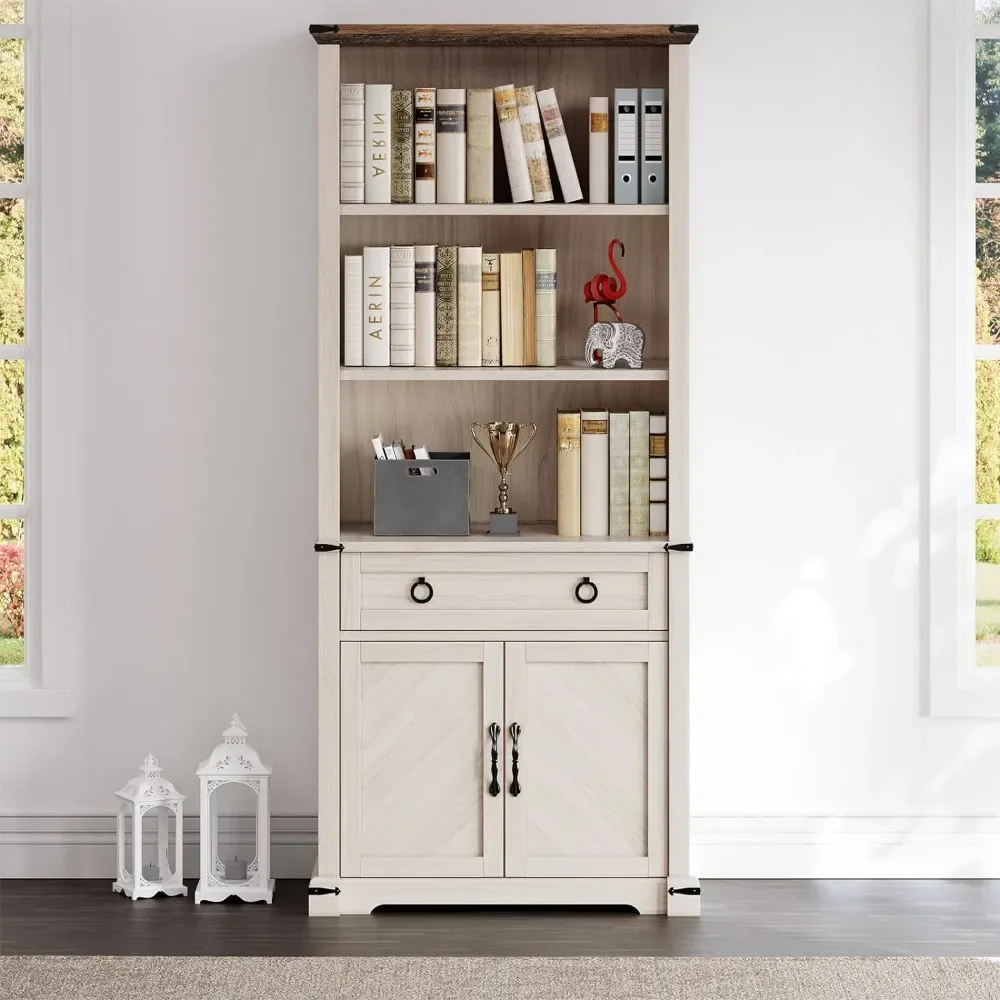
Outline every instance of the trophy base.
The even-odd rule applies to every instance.
[[[502,535],[509,536],[518,534],[517,517],[516,511],[504,514],[491,511],[490,516],[488,535]]]

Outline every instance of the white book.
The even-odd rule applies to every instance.
[[[630,475],[629,506],[630,536],[645,537],[649,536],[649,411],[630,411],[630,448],[629,455]]]
[[[386,459],[385,448],[381,433],[372,439],[372,444],[374,453],[376,459],[382,460]]]
[[[554,89],[537,91],[537,102],[554,163],[564,201],[570,203],[582,200],[583,194]]]
[[[583,410],[581,414],[581,492],[581,535],[594,537],[607,536],[609,532],[609,440],[608,423],[609,415],[607,410]]]
[[[365,84],[341,84],[340,94],[340,203],[363,203],[365,199]]]
[[[437,141],[436,158],[437,186],[437,202],[445,204],[466,203],[466,91],[462,89],[440,88],[437,92]]]
[[[364,325],[363,321],[364,309],[364,278],[363,257],[359,255],[344,255],[344,367],[361,367],[364,363]]]
[[[494,88],[494,97],[499,127],[510,185],[513,203],[531,202],[533,196],[515,90],[512,84]]]
[[[539,110],[534,87],[529,85],[516,88],[516,98],[534,203],[546,203],[554,200]]]
[[[415,460],[422,460],[429,461],[429,453],[427,447],[424,445],[414,445],[414,456]],[[434,474],[432,468],[426,467],[421,467],[419,471],[422,476],[430,475]]]
[[[649,526],[649,530],[650,536],[666,537],[667,531],[667,506],[666,502],[656,502],[650,501],[649,508],[650,521]]]
[[[666,502],[667,498],[667,481],[665,478],[661,479],[656,479],[650,478],[650,502]]]
[[[467,92],[466,125],[467,129],[467,176],[466,195],[468,203],[489,204],[494,202],[493,107],[493,93],[491,88],[469,88]]]
[[[482,364],[482,247],[461,246],[458,250],[458,365],[462,367],[478,367]]]
[[[500,255],[496,253],[484,253],[482,259],[482,366],[500,366],[500,332],[501,328],[500,307]]]
[[[436,307],[434,279],[435,273],[436,245],[419,245],[414,248],[415,274],[415,365],[421,367],[434,367],[436,363],[435,320]]]
[[[579,410],[560,410],[557,413],[557,532],[559,536],[579,536],[581,532],[581,414]]]
[[[390,362],[390,339],[389,316],[390,247],[365,247],[363,268],[364,282],[364,337],[363,362],[366,367],[388,367]]]
[[[630,429],[628,412],[611,412],[609,416],[609,529],[611,537],[627,537],[629,533],[629,491],[630,487],[629,466],[629,449]]]
[[[500,253],[501,346],[500,356],[502,366],[524,366],[523,319],[523,283],[522,256],[520,252],[508,253]]]
[[[405,453],[402,441],[394,441],[392,445],[394,454],[393,457],[397,460],[405,460]]]
[[[390,249],[390,364],[394,366],[413,366],[415,358],[415,272],[414,246],[395,246]]]
[[[650,457],[649,462],[649,472],[651,480],[654,479],[666,480],[667,476],[667,461],[666,457]]]
[[[609,135],[608,131],[609,101],[606,97],[591,97],[589,104],[589,202],[593,204],[606,204],[609,200]]]
[[[535,249],[535,323],[536,365],[542,367],[555,367],[557,362],[557,286],[556,263],[557,253],[555,249]]]
[[[416,88],[414,92],[414,151],[415,203],[427,204],[436,202],[435,162],[436,158],[436,88]]]
[[[365,129],[366,151],[365,176],[365,203],[390,204],[391,186],[391,150],[390,139],[391,121],[390,114],[392,84],[367,84],[365,88]]]

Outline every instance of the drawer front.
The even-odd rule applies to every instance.
[[[385,631],[423,629],[462,630],[663,630],[666,626],[666,558],[658,554],[542,554],[362,553],[343,556],[342,627],[346,630]]]

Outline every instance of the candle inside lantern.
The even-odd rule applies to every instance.
[[[234,857],[233,861],[224,861],[225,877],[228,880],[234,880],[245,881],[247,877],[247,862]]]
[[[160,880],[159,869],[157,865],[151,863],[142,867],[142,875],[148,882],[155,882]]]

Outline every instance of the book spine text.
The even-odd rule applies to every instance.
[[[438,246],[436,251],[435,287],[436,305],[436,364],[440,367],[455,367],[457,363],[457,337],[458,333],[457,320],[457,246]]]
[[[414,335],[415,349],[414,364],[420,367],[435,367],[436,360],[435,330],[436,326],[435,273],[436,247],[432,245],[419,245],[414,248],[414,274],[415,328]]]
[[[500,255],[496,253],[484,253],[482,259],[482,365],[492,367],[500,365],[500,331],[501,327],[500,310]]]
[[[462,89],[442,89],[437,91],[437,164],[437,202],[450,204],[465,203],[466,199],[466,91]]]
[[[554,199],[539,111],[534,87],[530,85],[516,88],[516,98],[534,203],[550,202]]]
[[[391,84],[368,84],[365,88],[365,126],[366,148],[365,181],[365,202],[375,204],[390,204],[391,184]]]
[[[364,337],[363,360],[365,367],[387,367],[389,363],[390,334],[389,325],[390,290],[389,285],[389,247],[364,247]]]
[[[435,162],[436,138],[436,88],[416,88],[414,92],[414,179],[415,203],[432,204],[436,202]]]
[[[522,203],[532,201],[533,194],[522,133],[515,90],[512,84],[494,88],[494,99],[513,203]]]
[[[543,367],[554,367],[557,362],[557,281],[556,267],[557,253],[555,249],[540,249],[535,250],[535,273],[534,277],[535,297],[535,319],[536,365]]]
[[[413,113],[413,92],[409,90],[395,90],[391,91],[391,134],[390,138],[391,156],[391,203],[409,204],[413,202],[413,174],[414,156]]]
[[[581,415],[580,411],[558,410],[557,415],[557,535],[573,537],[579,536],[581,531]]]
[[[537,91],[537,101],[542,121],[548,141],[564,201],[570,203],[582,200],[583,196],[576,167],[566,134],[564,124],[554,89]]]

